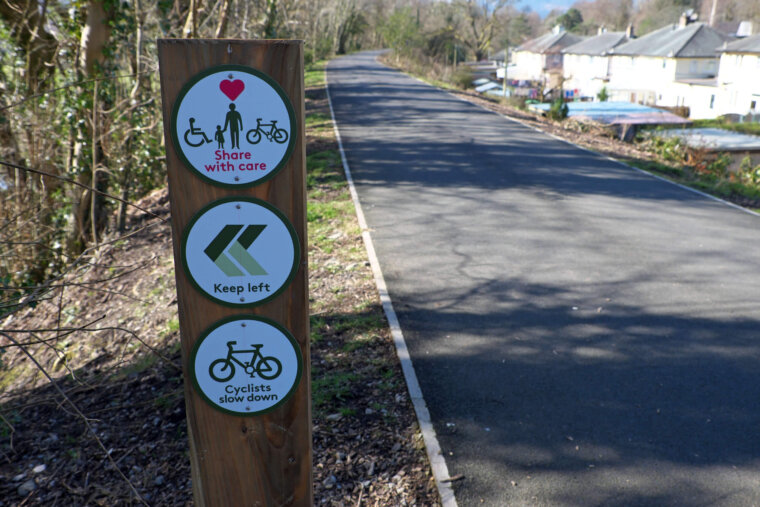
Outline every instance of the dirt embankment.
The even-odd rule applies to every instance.
[[[137,204],[150,213],[131,209],[128,234],[102,245],[54,285],[39,305],[22,310],[0,323],[8,337],[0,336],[0,346],[7,346],[0,368],[0,507],[39,505],[138,505],[137,494],[147,505],[184,506],[193,503],[174,279],[174,270],[167,191],[158,190]],[[330,122],[307,133],[307,152],[319,167],[310,178],[310,300],[312,307],[313,462],[315,505],[376,505],[439,505],[439,498],[432,479],[413,411],[380,305],[344,179]],[[330,118],[324,88],[307,89],[307,114]],[[21,344],[38,365],[9,339]],[[42,370],[55,379],[53,385]]]

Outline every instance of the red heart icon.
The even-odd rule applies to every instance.
[[[234,101],[243,91],[245,87],[243,80],[235,79],[237,80],[224,80],[220,82],[219,88],[230,100]]]

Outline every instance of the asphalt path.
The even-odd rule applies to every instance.
[[[451,475],[465,475],[453,486],[459,505],[665,506],[760,505],[760,218],[585,151],[463,101],[375,62],[376,53],[364,53],[336,59],[327,67],[330,92],[345,151],[381,265]]]

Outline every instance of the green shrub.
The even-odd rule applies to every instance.
[[[686,152],[686,148],[681,138],[673,136],[674,137],[664,137],[654,136],[651,140],[651,147],[653,152],[667,161],[682,164],[686,162],[687,157]]]
[[[738,173],[739,179],[744,183],[749,185],[760,186],[760,165],[753,167],[750,156],[746,156],[741,161]]]
[[[526,110],[527,108],[526,102],[527,98],[524,96],[520,96],[512,95],[506,99],[507,105],[514,107],[521,110]]]
[[[452,76],[452,83],[456,86],[461,89],[466,89],[472,86],[473,77],[470,68],[463,66],[459,66]]]
[[[717,177],[723,178],[727,175],[727,171],[732,161],[731,155],[727,153],[720,153],[715,159],[706,164],[706,172]]]
[[[560,96],[553,101],[547,114],[549,118],[556,121],[560,121],[565,119],[568,115],[569,109],[567,105]]]

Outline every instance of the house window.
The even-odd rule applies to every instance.
[[[691,62],[690,60],[689,71],[692,74],[696,74],[697,72],[698,67],[697,66],[698,62],[694,60],[692,60]]]
[[[754,111],[756,108],[756,101],[754,100],[751,101],[750,110]]]
[[[662,68],[665,69],[666,67],[667,61],[668,60],[664,59],[662,61]]]
[[[710,100],[709,108],[712,109],[714,109],[715,96],[716,95],[712,94]]]

